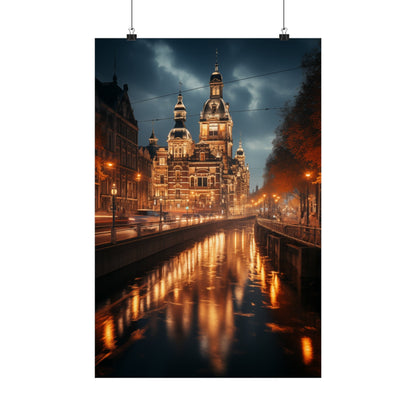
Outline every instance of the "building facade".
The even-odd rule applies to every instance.
[[[210,98],[204,103],[199,122],[199,142],[195,143],[185,124],[187,112],[183,100],[183,95],[179,93],[177,102],[174,108],[174,126],[170,131],[167,138],[167,148],[158,146],[158,141],[153,131],[146,149],[152,157],[153,163],[152,170],[153,174],[151,191],[149,196],[150,204],[157,205],[163,204],[163,209],[172,212],[182,212],[236,214],[244,213],[249,191],[249,169],[245,162],[245,157],[241,142],[234,158],[232,157],[233,151],[233,141],[232,134],[233,122],[229,112],[229,104],[223,100],[223,80],[216,63],[215,69],[210,78]]]
[[[105,83],[96,79],[95,98],[95,210],[110,212],[112,208],[111,190],[113,182],[117,187],[116,206],[117,215],[127,215],[139,208],[144,208],[148,206],[148,196],[151,185],[152,163],[150,154],[147,150],[138,148],[138,130],[137,121],[134,116],[128,95],[128,87],[126,83],[121,89],[117,84],[117,78],[114,74],[113,81]]]

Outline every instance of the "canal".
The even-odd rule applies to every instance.
[[[157,258],[137,266],[124,286],[110,295],[97,297],[95,321],[96,347],[96,377],[321,377],[321,351],[320,306],[302,299],[286,278],[274,270],[262,247],[255,241],[253,225],[248,224],[238,228],[224,228],[176,250],[172,250]]]

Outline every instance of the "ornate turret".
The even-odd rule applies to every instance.
[[[168,142],[169,154],[175,157],[184,157],[189,155],[193,153],[193,148],[194,144],[190,133],[187,129],[185,125],[186,117],[186,108],[183,102],[183,98],[181,92],[179,92],[177,102],[174,108],[174,116],[175,124],[173,129],[171,129],[168,135]]]
[[[210,78],[210,98],[222,98],[223,96],[223,81],[221,73],[219,72],[218,63],[218,51],[216,51],[216,58],[215,69]]]
[[[158,138],[155,137],[154,129],[152,129],[152,133],[149,139],[149,145],[152,146],[158,146]]]
[[[183,103],[183,98],[181,93],[179,93],[177,103],[174,108],[174,118],[177,124],[179,121],[182,128],[185,126],[186,116],[186,108],[184,104]]]
[[[245,156],[244,149],[243,149],[241,140],[240,138],[239,145],[239,146],[236,152],[236,156],[235,157],[243,167],[245,164]]]
[[[174,116],[175,124],[173,129],[169,132],[168,136],[168,140],[175,138],[192,139],[190,132],[186,128],[185,124],[186,118],[186,108],[183,102],[183,98],[181,93],[179,93],[177,102],[174,108]]]
[[[229,112],[229,104],[223,100],[223,79],[221,74],[218,68],[218,54],[217,52],[216,57],[215,69],[210,78],[210,97],[205,103],[203,107],[200,118],[201,120],[216,119],[226,120],[231,119]]]
[[[218,66],[218,53],[216,53],[215,69],[210,78],[210,98],[204,103],[203,108],[200,114],[200,121],[199,119],[200,129],[199,140],[208,143],[212,154],[222,156],[225,171],[229,166],[229,162],[232,157],[232,131],[233,123],[229,111],[229,104],[224,101],[223,96],[223,79]]]

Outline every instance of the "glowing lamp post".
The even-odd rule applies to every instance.
[[[160,202],[160,218],[159,227],[159,231],[162,231],[162,217],[163,213],[162,212],[162,207],[163,199],[161,196],[159,200]]]
[[[113,213],[112,218],[111,240],[111,241],[114,245],[116,243],[116,239],[115,220],[115,213],[116,209],[115,202],[115,198],[117,194],[117,190],[116,185],[114,182],[111,189],[112,201],[112,209]]]
[[[306,225],[309,226],[309,179],[311,175],[312,174],[308,172],[306,173],[305,174],[307,183],[306,192],[306,209],[307,213],[306,218]]]

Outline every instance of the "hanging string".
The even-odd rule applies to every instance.
[[[289,40],[289,34],[287,33],[288,29],[285,25],[285,0],[283,0],[283,25],[282,32],[279,36],[279,39],[282,40]]]
[[[285,0],[283,0],[283,30],[287,29],[285,27]]]
[[[129,34],[127,34],[127,40],[135,40],[137,39],[137,35],[133,32],[135,32],[135,30],[133,26],[133,0],[131,0],[131,24],[128,30],[129,30]]]

